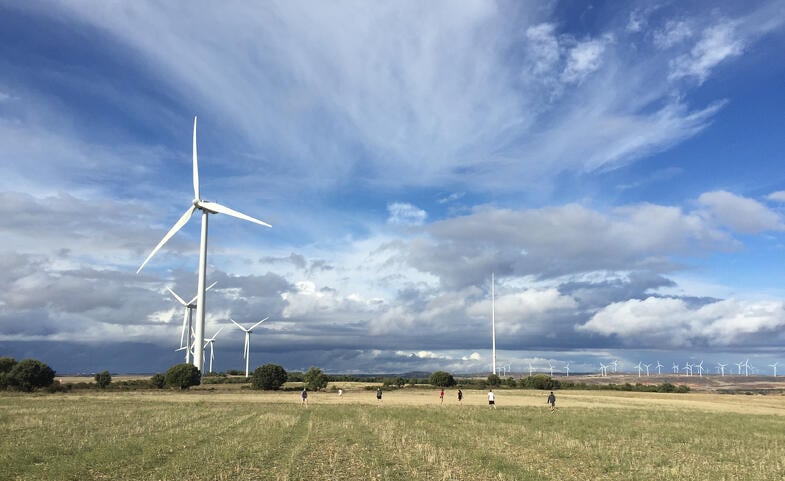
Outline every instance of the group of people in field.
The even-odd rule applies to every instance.
[[[489,407],[496,410],[496,396],[492,388],[487,394]],[[556,398],[552,390],[547,399],[547,403],[549,406],[552,413],[555,409]],[[301,392],[301,405],[307,408],[308,393],[306,388],[303,388]],[[459,387],[457,390],[457,398],[459,405],[462,405],[463,398],[464,396],[462,391]],[[381,403],[383,394],[380,386],[376,391],[376,400]],[[444,388],[441,388],[439,393],[440,405],[443,405],[445,393]],[[343,398],[343,389],[338,389],[338,397]]]

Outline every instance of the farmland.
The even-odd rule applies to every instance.
[[[451,389],[441,407],[434,389],[408,389],[386,392],[380,404],[372,391],[356,388],[348,390],[342,399],[332,392],[311,393],[308,409],[300,407],[297,392],[257,392],[246,390],[196,390],[192,392],[93,392],[46,395],[3,394],[0,398],[0,480],[132,480],[439,479],[567,480],[572,479],[678,480],[780,480],[785,478],[785,396],[557,391],[559,411],[552,414],[547,410],[544,391],[498,390],[498,410],[490,410],[483,390],[465,390],[465,404],[459,406]]]

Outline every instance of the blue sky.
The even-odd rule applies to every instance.
[[[519,372],[555,365],[557,370],[592,371],[615,358],[625,370],[640,362],[737,362],[748,358],[761,374],[785,357],[784,222],[785,206],[785,1],[705,2],[310,2],[227,3],[67,2],[0,2],[0,189],[4,250],[0,257],[0,354],[44,359],[60,372],[156,372],[182,360],[177,348],[182,314],[166,287],[190,298],[196,287],[199,219],[192,219],[137,276],[138,265],[191,202],[191,141],[193,117],[197,115],[202,196],[272,223],[272,230],[219,215],[211,219],[208,282],[219,282],[207,298],[207,336],[225,326],[216,343],[215,370],[242,369],[243,334],[228,318],[247,324],[271,316],[252,337],[252,366],[275,361],[290,370],[318,366],[331,372],[486,371],[490,365],[490,273],[496,273],[498,360]]]

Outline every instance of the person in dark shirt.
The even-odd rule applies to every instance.
[[[551,408],[549,409],[554,412],[556,399],[554,394],[552,390],[547,398],[547,402]]]

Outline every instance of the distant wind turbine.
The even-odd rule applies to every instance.
[[[658,372],[658,375],[661,375],[661,370],[664,366],[658,360],[657,363],[656,368]]]
[[[550,376],[553,377],[553,373],[554,367],[552,361],[548,360],[549,367],[550,371]]]
[[[672,369],[673,373],[678,374],[680,369],[677,362],[673,362]]]
[[[772,364],[769,364],[769,366],[773,368],[773,376],[776,377],[777,377],[777,370],[776,372],[777,365],[778,363],[776,362]]]
[[[702,360],[697,364],[693,366],[696,367],[697,367],[699,371],[699,377],[702,377],[702,372],[703,374],[704,369],[702,365],[703,364],[703,360]]]
[[[721,372],[721,376],[725,376],[724,370],[727,365],[728,364],[719,363],[718,361],[717,366]]]
[[[238,323],[234,320],[230,318],[230,321],[234,323],[238,327],[245,333],[245,337],[243,357],[246,361],[245,376],[247,379],[249,376],[249,369],[250,347],[250,336],[255,328],[262,323],[269,319],[269,316],[268,316],[247,329]]]
[[[565,377],[568,377],[569,375],[569,363],[566,363],[565,366]]]
[[[619,362],[618,360],[614,360],[612,363],[613,367],[613,373],[616,373],[617,371],[618,366]]]
[[[608,366],[602,363],[600,363],[600,370],[601,376],[607,376],[607,370]]]
[[[193,332],[192,321],[192,317],[193,311],[196,307],[197,296],[194,296],[189,302],[185,302],[182,297],[175,293],[171,288],[167,287],[167,289],[184,308],[184,314],[183,323],[181,331],[180,349],[186,347],[185,363],[191,363],[190,359],[192,339],[191,334]],[[208,291],[218,283],[214,282],[204,290]]]
[[[198,169],[196,133],[197,120],[195,116],[193,134],[193,178],[194,198],[191,205],[167,233],[146,258],[137,271],[137,275],[163,245],[181,229],[188,221],[196,210],[200,210],[202,219],[201,230],[196,309],[196,337],[194,357],[194,364],[202,373],[204,365],[204,344],[206,275],[207,265],[207,249],[208,215],[221,213],[267,227],[272,225],[214,202],[206,201],[201,198]]]
[[[749,363],[749,359],[746,359],[744,363],[745,371],[745,376],[749,376],[749,371],[751,367]]]
[[[642,362],[638,361],[640,362],[635,366],[638,370],[638,377],[641,377],[641,373],[643,369],[642,366]]]
[[[207,347],[208,344],[210,349],[210,354],[209,373],[213,372],[214,348],[214,343],[218,335],[224,327],[222,327],[210,338],[205,339],[205,343],[203,347]]]
[[[651,366],[651,364],[644,364],[646,372],[646,376],[647,376],[651,375],[649,373],[649,369]]]
[[[734,363],[738,368],[738,374],[741,375],[741,369],[744,364],[744,362],[737,362],[739,363]]]
[[[533,367],[531,363],[528,364],[529,368],[529,376],[531,377],[533,374]]]

